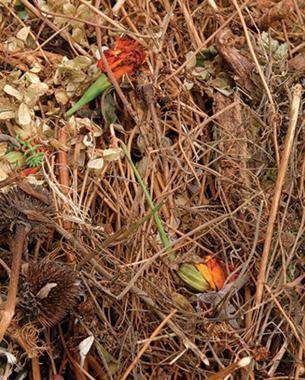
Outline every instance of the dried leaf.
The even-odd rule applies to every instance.
[[[7,53],[16,53],[20,51],[24,48],[24,46],[23,42],[15,37],[9,37],[4,43],[3,45]]]
[[[30,83],[35,84],[39,83],[41,82],[39,76],[33,72],[26,72],[24,76]]]
[[[7,351],[3,348],[0,348],[0,354],[1,356],[5,356],[7,360],[8,365],[9,364],[12,364],[13,365],[17,363],[17,358],[12,354]]]
[[[18,109],[17,115],[18,123],[19,125],[24,126],[29,125],[31,122],[31,115],[30,111],[28,107],[25,103],[21,103]]]
[[[0,181],[5,179],[7,178],[9,173],[11,172],[11,168],[9,164],[5,159],[1,159],[0,162]]]
[[[190,302],[184,295],[177,293],[173,293],[172,296],[172,298],[174,302],[177,306],[178,308],[188,312],[193,313],[194,311],[194,310]]]
[[[189,80],[185,78],[183,82],[183,88],[188,91],[190,91],[194,86],[194,82]]]
[[[57,102],[57,103],[62,104],[64,105],[68,103],[69,99],[69,98],[65,90],[60,88],[55,90],[54,95]]]
[[[110,149],[105,149],[103,152],[103,157],[105,160],[105,161],[109,162],[113,161],[120,160],[124,155],[121,148],[108,148]]]
[[[227,78],[219,76],[219,77],[216,78],[210,81],[209,83],[212,87],[216,89],[221,93],[226,96],[229,96],[233,94],[234,92],[234,91],[229,80],[227,80]]]
[[[186,60],[187,62],[186,67],[187,69],[191,69],[195,67],[196,65],[196,56],[193,51],[189,51],[186,55]]]
[[[4,156],[7,150],[8,144],[7,142],[1,142],[0,145],[0,158]]]
[[[45,95],[49,88],[47,84],[40,82],[38,83],[32,84],[25,90],[24,95],[24,101],[28,106],[33,107],[38,101],[41,96]]]
[[[80,357],[80,367],[82,370],[84,363],[85,359],[87,355],[91,348],[94,341],[94,336],[92,335],[90,335],[82,341],[79,345]]]
[[[88,168],[97,170],[101,170],[103,168],[104,164],[104,159],[102,158],[97,158],[89,160],[88,165],[87,163]]]
[[[7,120],[11,119],[15,117],[15,112],[11,110],[7,110],[3,109],[0,112],[0,120]]]
[[[17,100],[22,101],[23,97],[21,93],[16,89],[10,85],[8,84],[4,86],[3,91],[9,95],[15,97]]]
[[[22,27],[24,28],[20,29],[16,35],[16,37],[24,42],[26,41],[31,29],[30,27]]]
[[[80,56],[70,60],[64,57],[61,63],[59,64],[54,76],[54,83],[57,85],[66,85],[66,91],[69,96],[73,96],[77,91],[83,91],[87,86],[87,81],[90,81],[90,77],[87,72],[93,61],[89,58],[84,56]]]
[[[84,20],[88,21],[92,21],[92,20],[95,16],[95,15],[91,10],[89,7],[84,4],[82,4],[77,8],[77,12],[78,18]]]
[[[211,75],[210,76],[210,71],[208,70],[204,67],[195,67],[192,71],[192,75],[203,81],[206,81]]]
[[[87,39],[86,34],[84,29],[80,27],[75,27],[74,29],[73,27],[72,36],[73,40],[80,44],[81,45],[85,47],[88,47],[89,45]]]

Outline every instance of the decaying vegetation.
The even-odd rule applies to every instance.
[[[299,0],[222,1],[170,0],[147,1],[123,0],[29,0],[12,1],[0,0],[1,33],[0,42],[0,263],[1,293],[0,328],[1,378],[57,379],[222,379],[233,374],[233,379],[300,379],[304,377],[305,323],[304,311],[305,145],[304,127],[305,43],[305,7]],[[79,109],[73,106],[96,80],[104,86]]]

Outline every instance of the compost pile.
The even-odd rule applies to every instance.
[[[0,378],[5,379],[123,379],[236,379],[300,379],[304,377],[305,323],[304,310],[305,254],[305,133],[304,93],[305,81],[305,3],[291,0],[230,1],[162,0],[157,1],[111,0],[0,0],[1,33],[0,42],[0,275],[1,279],[0,332]]]

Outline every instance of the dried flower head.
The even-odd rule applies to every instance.
[[[76,272],[69,266],[59,262],[44,259],[37,262],[30,262],[27,267],[24,280],[21,285],[20,294],[23,294],[20,298],[19,306],[24,314],[32,321],[37,321],[45,326],[50,326],[55,325],[61,321],[67,312],[69,312],[76,304],[79,293],[79,281]]]
[[[52,219],[55,215],[55,211],[50,194],[41,186],[31,186],[31,188],[38,196],[37,198],[18,187],[13,187],[6,193],[1,194],[0,199],[0,233],[3,234],[10,233],[15,225],[19,223],[23,224],[30,225],[30,235],[40,238],[45,235],[47,231],[44,225],[53,220]]]

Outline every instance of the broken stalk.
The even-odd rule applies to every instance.
[[[5,334],[10,324],[15,312],[16,300],[19,278],[20,271],[23,253],[27,237],[28,231],[28,225],[21,223],[17,223],[16,228],[15,235],[11,245],[12,256],[12,263],[10,277],[7,300],[5,306],[0,323],[0,342],[2,341]]]

